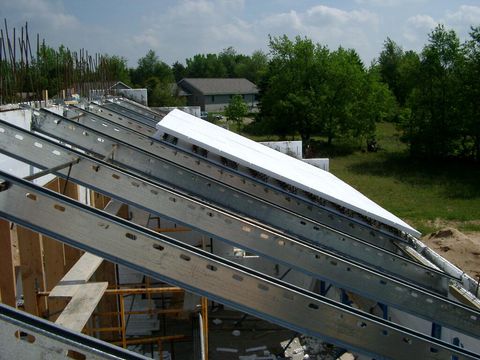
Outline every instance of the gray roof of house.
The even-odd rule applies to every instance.
[[[204,95],[236,94],[257,94],[258,90],[255,84],[244,78],[184,78],[179,82],[179,86],[182,86],[182,83],[185,83],[196,89]]]

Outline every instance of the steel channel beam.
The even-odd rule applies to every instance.
[[[154,111],[147,107],[145,107],[127,99],[117,98],[115,99],[107,99],[106,103],[113,103],[121,107],[121,108],[125,108],[137,114],[139,113],[155,122],[155,123],[159,121],[167,114],[168,114],[169,110],[161,111],[160,112]]]
[[[308,275],[383,303],[393,306],[431,321],[473,336],[480,336],[480,312],[390,276],[374,271],[335,255],[312,247],[266,228],[181,194],[163,185],[154,184],[75,151],[54,143],[22,129],[0,122],[0,151],[12,157],[40,168],[55,168],[59,164],[63,164],[74,158],[77,164],[70,169],[58,169],[57,175],[71,179],[80,184],[104,193],[109,196],[196,229],[227,242],[284,264]]]
[[[74,106],[69,106],[64,112],[64,116],[70,119],[75,120],[80,117],[85,116],[99,120],[102,119],[112,123],[114,123],[130,129],[136,132],[140,133],[149,137],[153,137],[157,131],[155,127],[149,126],[134,120],[129,117],[119,115],[108,110],[101,108],[98,104],[91,103],[87,105],[87,109],[82,109],[78,107]]]
[[[0,217],[102,257],[110,261],[121,264],[185,289],[287,328],[311,336],[318,337],[342,347],[370,355],[399,359],[425,358],[432,359],[450,359],[453,355],[460,359],[474,359],[479,355],[341,304],[231,262],[209,253],[88,206],[0,171],[0,177],[4,182],[0,196]]]
[[[149,358],[143,356],[85,335],[79,332],[75,332],[40,318],[0,303],[0,359],[47,359],[86,358],[94,360],[105,359],[116,359],[145,360]]]
[[[96,109],[94,113],[76,108],[72,108],[66,112],[66,117],[79,119],[77,122],[103,133],[120,139],[129,143],[132,138],[136,139],[135,146],[155,155],[172,161],[217,180],[253,195],[288,209],[292,203],[296,204],[291,211],[310,218],[315,218],[313,207],[302,202],[291,198],[291,194],[286,193],[277,188],[273,188],[241,173],[237,172],[178,147],[173,147],[168,143],[152,139],[155,129],[140,124],[134,120],[114,113],[95,104],[90,104],[91,109]],[[394,241],[403,240],[383,233],[361,224],[356,224],[349,219],[342,215],[329,213],[320,209],[317,214],[322,216],[320,223],[328,226],[393,252],[397,250]],[[186,152],[186,157],[177,156],[177,152]],[[139,137],[139,133],[146,136],[143,138]],[[152,142],[161,145],[153,146]],[[306,209],[309,214],[304,214]]]
[[[101,107],[110,111],[113,111],[120,115],[127,116],[133,119],[146,125],[155,127],[156,123],[162,119],[160,115],[158,119],[154,119],[146,116],[135,111],[130,110],[119,105],[114,103],[109,102],[103,104]]]
[[[319,204],[308,199],[306,193],[302,191],[298,194],[292,194],[271,183],[261,181],[248,174],[248,170],[239,165],[237,171],[231,169],[220,164],[220,161],[214,161],[211,157],[209,159],[195,155],[201,162],[209,163],[212,166],[204,168],[204,174],[213,178],[218,179],[217,167],[234,176],[222,180],[230,185],[290,210],[351,235],[385,248],[394,251],[394,246],[391,241],[400,241],[409,243],[408,238],[404,234],[398,235],[396,229],[394,234],[391,227],[377,222],[376,226],[372,226],[357,218],[362,216],[352,212],[351,216],[347,216],[329,206]],[[145,132],[145,128],[139,131],[138,126],[132,127],[133,118],[129,118],[126,125],[124,120],[127,115],[122,115],[114,110],[105,108],[101,105],[94,104],[91,108],[98,112],[107,114],[107,120],[123,125],[137,132],[141,132],[148,136],[153,136]],[[186,151],[191,154],[193,152],[177,147],[177,151]],[[272,190],[265,192],[265,188]],[[189,143],[184,145],[192,146]],[[137,117],[142,115],[136,114]],[[315,208],[314,212],[311,207]]]
[[[83,150],[91,152],[101,157],[108,153],[115,143],[117,147],[113,164],[137,172],[150,179],[168,184],[176,189],[181,189],[200,198],[207,199],[211,203],[217,203],[233,211],[280,229],[289,235],[344,255],[359,262],[406,280],[425,288],[444,294],[448,294],[448,283],[452,278],[446,274],[412,261],[380,248],[314,222],[225,185],[169,161],[105,135],[90,128],[44,110],[36,119],[32,125],[35,130],[69,143]],[[173,159],[187,160],[187,155],[170,149]],[[152,146],[167,150],[162,144],[152,141]],[[128,144],[136,144],[137,137],[131,137]],[[98,122],[99,126],[107,128],[106,122]],[[296,229],[295,233],[287,230]]]
[[[295,197],[294,202],[290,200],[290,194],[285,192],[283,189],[275,188],[274,191],[262,190],[262,186],[270,186],[238,171],[233,170],[215,162],[210,159],[206,159],[184,149],[178,150],[187,152],[190,156],[195,157],[201,162],[209,162],[212,166],[208,166],[204,168],[210,175],[217,176],[219,172],[212,169],[217,167],[222,171],[229,173],[234,176],[223,177],[223,181],[228,184],[276,204],[281,205],[286,208],[291,208],[293,211],[313,219],[311,210],[312,204],[309,200],[299,197]],[[355,237],[359,236],[363,239],[377,236],[383,240],[387,235],[388,241],[389,249],[395,252],[392,245],[394,241],[403,240],[361,222],[357,224],[355,219],[351,219],[340,213],[332,212],[329,208],[313,204],[313,206],[319,209],[318,214],[320,214],[320,222],[324,224],[326,218],[335,222],[326,224]],[[128,117],[122,116],[115,112],[107,109],[103,109],[99,104],[91,103],[87,106],[91,112],[75,107],[70,108],[67,118],[74,118],[77,116],[85,116],[96,119],[104,119],[109,123],[119,125],[131,131],[139,133],[151,137],[158,131],[153,127],[147,126]],[[476,283],[466,279],[464,274],[459,275],[454,271],[446,271],[446,273],[460,281],[466,286],[473,284],[469,289],[475,289]],[[407,236],[409,245],[413,247],[412,242],[419,241],[410,236]],[[161,142],[168,147],[172,146],[165,142]],[[370,242],[376,243],[371,238]],[[119,105],[124,106],[123,102]],[[398,254],[405,257],[404,254]]]

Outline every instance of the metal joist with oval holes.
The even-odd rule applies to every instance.
[[[113,126],[101,121],[92,121],[84,116],[78,120],[90,122],[90,127],[42,109],[35,119],[33,126],[34,130],[67,142],[81,149],[92,153],[101,158],[110,153],[113,146],[116,146],[114,157],[110,161],[117,166],[139,173],[155,182],[159,181],[172,187],[184,191],[247,217],[274,227],[289,235],[323,248],[331,250],[369,266],[444,295],[448,293],[448,283],[452,278],[444,273],[399,256],[391,252],[338,231],[265,201],[247,194],[223,183],[201,175],[203,169],[212,165],[199,162],[196,157],[181,152],[165,144],[154,141],[150,142],[151,152],[146,152],[147,144],[143,144],[143,149],[132,145],[144,140],[144,137],[138,134],[130,137],[112,137],[98,130],[103,128],[115,135],[127,131],[119,126]],[[177,164],[177,162],[190,163],[192,168],[198,167],[199,173]],[[163,154],[163,158],[156,155],[160,150]],[[231,176],[224,173],[225,178]]]
[[[145,117],[151,120],[155,124],[159,122],[165,115],[169,113],[169,110],[161,111],[155,111],[150,109],[150,108],[135,102],[126,98],[111,98],[106,100],[103,104],[105,105],[114,104],[116,109],[117,108],[120,110],[128,110],[136,114],[140,114]]]
[[[318,337],[342,347],[377,357],[404,359],[420,358],[429,359],[475,359],[479,355],[346,306],[249,269],[124,220],[87,206],[61,195],[0,171],[0,216],[8,220],[112,261],[137,270],[147,275],[181,287],[237,309],[307,335]]]
[[[72,330],[0,303],[0,353],[2,359],[24,359],[37,360],[49,359],[53,360],[70,358],[95,360],[108,359],[145,360],[150,359],[141,355]]]
[[[10,156],[39,168],[51,169],[54,173],[117,199],[187,226],[195,228],[212,236],[291,267],[312,277],[330,282],[337,286],[416,315],[428,320],[473,336],[480,336],[479,316],[479,312],[397,278],[366,268],[361,265],[336,255],[310,246],[270,229],[178,192],[163,184],[155,184],[139,177],[94,159],[87,155],[65,147],[15,126],[0,122],[0,151]]]
[[[314,201],[318,198],[308,193],[298,190],[296,194],[287,191],[277,184],[276,180],[257,174],[252,177],[251,170],[243,167],[233,162],[229,162],[211,154],[204,156],[197,155],[183,148],[176,147],[176,151],[189,153],[189,158],[195,157],[200,166],[194,167],[195,171],[201,171],[203,175],[208,176],[252,195],[258,197],[296,213],[355,237],[362,239],[392,251],[396,251],[395,242],[408,241],[403,235],[399,236],[398,232],[392,233],[384,229],[393,230],[389,227],[384,228],[377,221],[376,226],[372,226],[358,219],[358,215],[350,211],[347,216],[336,209],[332,203],[328,206],[319,204],[324,200]],[[120,112],[115,108],[91,103],[87,107],[90,111],[83,111],[84,120],[80,121],[88,126],[95,126],[88,123],[88,119],[93,122],[103,119],[109,122],[126,127],[127,136],[131,136],[129,132],[140,133],[150,138],[145,139],[147,144],[151,142],[156,129],[135,120],[140,114],[131,119],[125,111]],[[82,109],[72,108],[66,114],[82,114]],[[193,165],[179,158],[178,163],[187,167]],[[96,129],[111,135],[108,129]],[[120,108],[125,105],[122,101],[115,105]],[[163,156],[162,152],[158,152],[157,156]],[[227,164],[234,165],[234,169]],[[190,144],[182,144],[188,147]]]
[[[117,104],[110,102],[102,104],[102,107],[114,111],[118,113],[136,120],[137,121],[146,125],[152,126],[154,127],[157,122],[161,120],[162,116],[155,117],[150,115],[145,112],[143,114],[124,107],[122,107]]]

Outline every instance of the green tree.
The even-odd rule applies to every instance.
[[[470,36],[470,40],[466,41],[462,46],[465,57],[460,71],[462,83],[459,92],[461,113],[460,142],[462,155],[468,156],[480,162],[480,83],[478,79],[480,79],[480,26],[471,28]]]
[[[242,55],[239,55],[233,47],[228,47],[218,54],[218,61],[223,64],[223,68],[224,68],[226,72],[225,75],[227,77],[236,77],[235,70],[236,65],[246,56]]]
[[[369,88],[364,86],[365,78],[365,71],[358,55],[354,50],[346,50],[340,47],[338,50],[330,53],[324,66],[326,70],[326,80],[324,85],[321,90],[321,94],[323,101],[319,130],[328,138],[329,145],[335,137],[348,135],[353,128],[354,124],[357,129],[361,127],[360,121],[364,119],[355,112],[358,101],[363,97],[368,95],[361,92]]]
[[[121,81],[128,85],[131,85],[131,82],[129,70],[127,66],[127,61],[124,57],[104,55],[99,65],[99,71],[105,74],[108,74],[108,77],[117,81]]]
[[[136,85],[147,88],[148,100],[148,104],[151,106],[175,106],[178,104],[184,104],[181,100],[176,98],[172,85],[175,81],[172,69],[165,63],[160,60],[153,50],[149,50],[145,56],[139,59],[137,68],[131,70],[131,74],[132,82]]]
[[[244,56],[241,60],[237,62],[235,66],[234,73],[235,77],[241,78],[245,78],[257,85],[260,84],[261,80],[265,75],[267,70],[268,64],[268,58],[262,51],[258,50],[253,52],[251,56]]]
[[[329,54],[327,49],[315,44],[310,39],[297,37],[292,41],[286,36],[271,39],[269,44],[271,56],[265,81],[260,83],[260,117],[267,125],[270,130],[282,136],[293,134],[298,131],[306,148],[311,136],[318,124],[322,101],[320,93],[320,89],[324,81],[324,75],[320,60]]]
[[[224,64],[219,59],[216,54],[197,54],[192,58],[186,59],[186,76],[196,78],[222,78],[227,77],[227,70]]]
[[[376,142],[375,136],[376,124],[381,121],[390,121],[396,116],[397,110],[397,103],[394,95],[387,85],[380,80],[381,77],[376,67],[372,67],[368,72],[361,83],[360,94],[355,103],[352,111],[353,115],[348,126],[347,131],[352,139],[357,139],[363,142],[368,146]]]
[[[410,145],[410,153],[430,157],[443,157],[457,154],[460,124],[458,120],[461,116],[458,94],[462,86],[458,71],[463,60],[459,39],[453,30],[446,30],[443,25],[438,25],[429,36],[429,43],[424,47],[420,57],[420,63],[417,75],[416,85],[408,99],[407,105],[411,110],[410,116],[403,124],[406,139]]]
[[[229,104],[225,109],[225,114],[228,120],[236,123],[238,128],[241,128],[243,119],[248,113],[248,108],[241,95],[234,95],[231,100]]]
[[[185,66],[181,63],[177,61],[172,65],[172,70],[174,77],[175,81],[178,82],[186,76],[186,70]]]
[[[159,78],[155,77],[151,77],[145,81],[145,85],[147,89],[148,97],[148,102],[149,106],[155,107],[168,106],[185,106],[185,99],[179,97],[175,94],[175,90],[174,83],[167,81],[167,82],[159,80]]]
[[[326,136],[330,145],[336,137],[349,137],[358,141],[371,138],[375,131],[376,122],[386,117],[387,107],[391,105],[393,99],[388,89],[380,84],[378,76],[369,75],[363,65],[357,53],[351,49],[340,48],[332,52],[306,38],[296,37],[294,41],[285,36],[270,39],[271,58],[265,78],[260,84],[260,121],[273,132],[284,136],[298,132],[306,148],[309,144],[310,137],[314,134],[320,134]]]
[[[408,99],[411,93],[417,84],[420,68],[420,56],[415,52],[410,50],[404,52],[398,67],[398,76],[396,92],[393,92],[398,102],[401,107],[405,107]]]
[[[142,86],[146,86],[147,81],[151,78],[154,77],[163,82],[174,82],[173,74],[171,68],[165,63],[161,61],[153,50],[149,50],[146,55],[138,60],[138,66],[131,71],[131,78],[132,82],[136,85]]]
[[[400,81],[400,68],[402,60],[404,56],[404,50],[388,37],[384,43],[384,44],[378,60],[379,72],[383,82],[386,83],[391,90],[395,95],[399,103],[403,105],[405,102],[405,96],[401,90]]]
[[[218,54],[198,54],[193,57],[186,60],[187,65],[182,73],[182,77],[207,78],[246,78],[256,84],[258,84],[266,71],[268,60],[266,55],[260,51],[254,51],[251,56],[240,54],[239,55],[233,47],[228,47]],[[176,79],[180,79],[176,72],[177,69],[174,68]]]

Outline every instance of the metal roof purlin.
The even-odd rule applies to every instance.
[[[0,127],[4,130],[0,136],[8,138],[9,142],[0,141],[0,151],[40,168],[53,166],[72,158],[78,158],[77,164],[70,169],[57,172],[60,176],[67,177],[76,182],[124,202],[132,204],[148,211],[198,229],[220,239],[293,267],[310,276],[332,282],[338,286],[417,315],[426,319],[474,335],[478,335],[476,322],[472,320],[471,315],[480,318],[480,313],[401,280],[365,268],[339,256],[313,248],[253,223],[224,212],[207,204],[178,193],[164,185],[156,185],[80,153],[49,141],[38,136],[0,122]],[[54,152],[60,155],[53,157],[48,155]],[[41,149],[34,144],[42,144]],[[19,140],[16,134],[24,139]]]
[[[222,204],[227,207],[281,229],[285,228],[289,229],[305,240],[348,256],[370,266],[421,284],[426,287],[442,283],[441,278],[450,276],[392,253],[309,220],[266,203],[201,175],[175,163],[180,160],[200,171],[198,160],[194,157],[182,154],[174,148],[152,141],[144,145],[152,151],[161,151],[165,159],[160,158],[154,154],[136,148],[129,144],[138,143],[142,138],[139,134],[120,140],[121,129],[96,121],[90,124],[100,129],[95,130],[47,111],[42,111],[41,116],[36,119],[34,125],[35,130],[63,141],[68,138],[68,143],[102,157],[110,151],[113,144],[117,144],[114,165],[134,171],[154,181],[164,181],[198,196]],[[99,130],[109,131],[117,136],[116,139],[99,132]],[[89,121],[84,116],[78,121]]]
[[[195,248],[122,219],[82,204],[61,195],[0,171],[0,178],[3,184],[0,194],[0,216],[36,231],[97,255],[140,271],[145,274],[184,288],[193,292],[301,333],[320,338],[337,345],[370,355],[397,359],[429,358],[433,352],[437,358],[475,359],[478,355],[469,351],[328,299]],[[96,229],[96,237],[91,236],[91,229]],[[67,220],[71,223],[68,227],[64,225]],[[293,305],[297,311],[289,311]]]

